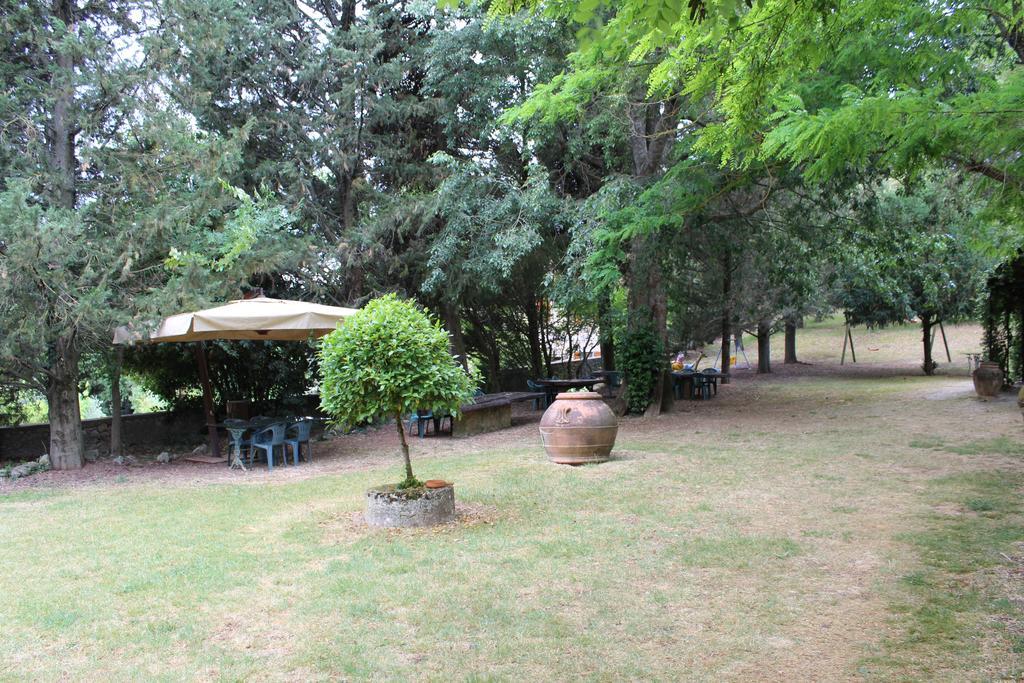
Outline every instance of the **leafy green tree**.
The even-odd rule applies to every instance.
[[[417,253],[422,243],[403,228],[416,229],[415,221],[399,221],[399,227],[376,220],[389,200],[401,193],[425,193],[433,189],[436,171],[426,160],[444,146],[439,99],[426,94],[425,49],[443,22],[434,5],[403,0],[374,1],[340,0],[294,3],[265,0],[241,3],[230,0],[167,0],[160,5],[163,31],[158,41],[168,73],[169,96],[205,130],[225,135],[244,125],[251,131],[242,150],[243,163],[225,179],[251,193],[266,187],[298,216],[297,226],[316,244],[315,258],[286,275],[319,296],[339,304],[359,304],[376,292],[417,290],[406,286],[404,269],[416,264],[404,252]]]
[[[874,164],[898,174],[936,163],[953,165],[984,180],[979,189],[994,206],[1020,214],[1024,185],[1024,128],[1019,103],[1024,97],[1024,8],[1018,0],[985,0],[965,3],[894,0],[856,0],[839,4],[767,0],[757,2],[630,0],[614,3],[573,0],[555,3],[503,0],[490,5],[496,15],[528,7],[580,28],[581,39],[567,71],[536,90],[532,105],[547,112],[573,112],[596,89],[624,70],[645,70],[645,90],[657,97],[711,98],[699,130],[700,148],[714,153],[728,164],[744,166],[775,158],[796,164],[813,180]]]
[[[9,40],[0,46],[0,73],[4,94],[0,99],[0,128],[3,138],[0,166],[0,313],[6,324],[0,343],[0,382],[46,395],[51,428],[50,455],[54,468],[81,467],[82,455],[79,400],[80,360],[84,354],[109,350],[111,331],[118,324],[146,322],[227,289],[280,257],[280,240],[291,217],[262,199],[236,193],[220,181],[239,160],[236,147],[244,138],[243,130],[219,137],[195,131],[190,121],[165,105],[158,68],[161,60],[150,42],[155,7],[147,2],[80,3],[62,0],[3,5],[0,17]]]
[[[320,354],[322,407],[342,426],[359,425],[381,415],[393,416],[400,438],[405,467],[405,478],[397,488],[407,488],[420,485],[413,474],[402,416],[423,409],[458,415],[462,404],[471,399],[475,386],[474,380],[450,354],[448,334],[412,301],[389,295],[373,300],[323,339]]]
[[[933,179],[926,184],[906,189],[891,181],[863,200],[856,214],[861,223],[860,229],[847,236],[836,276],[834,300],[851,324],[881,326],[918,320],[922,329],[923,371],[932,375],[936,367],[932,351],[934,327],[942,322],[957,322],[973,316],[981,278],[989,264],[972,249],[968,238],[976,218],[969,204],[964,205],[947,179]]]

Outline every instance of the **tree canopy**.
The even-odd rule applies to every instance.
[[[321,384],[321,405],[343,428],[362,425],[382,415],[395,418],[401,440],[407,475],[400,488],[418,485],[411,468],[402,419],[403,415],[414,414],[419,410],[429,410],[436,414],[459,415],[462,405],[471,398],[475,388],[473,379],[450,354],[448,335],[438,322],[429,318],[414,302],[389,295],[373,300],[324,338],[320,350]]]

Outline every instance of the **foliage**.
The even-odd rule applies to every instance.
[[[215,403],[222,406],[228,400],[250,400],[257,411],[272,411],[291,401],[302,401],[317,374],[315,350],[310,346],[299,342],[212,341],[206,342],[211,382]],[[191,344],[137,345],[125,354],[124,368],[144,387],[161,399],[173,409],[200,406],[201,394],[197,386],[196,358]]]
[[[341,425],[347,428],[365,423],[382,414],[395,417],[402,437],[407,476],[404,485],[414,484],[401,422],[403,416],[421,409],[458,416],[462,405],[472,397],[475,387],[474,378],[467,374],[450,353],[448,333],[420,309],[415,302],[388,295],[373,300],[323,339],[320,352],[321,384],[321,406]]]
[[[960,3],[895,0],[857,0],[841,3],[782,0],[671,3],[660,0],[627,0],[618,3],[572,0],[555,2],[505,0],[490,5],[494,16],[527,8],[579,28],[577,48],[566,71],[540,86],[514,117],[572,120],[625,72],[645,73],[643,90],[654,99],[680,97],[704,105],[688,119],[696,123],[696,150],[714,155],[725,167],[745,169],[769,161],[782,161],[799,169],[810,181],[831,178],[852,168],[879,168],[897,176],[933,165],[953,165],[976,176],[989,205],[1019,216],[1024,192],[1024,128],[1019,103],[1024,97],[1024,8],[1014,0]]]
[[[977,220],[969,205],[964,206],[948,178],[934,177],[915,186],[907,187],[891,182],[868,192],[855,214],[862,222],[859,230],[848,236],[835,277],[834,301],[844,312],[849,323],[882,326],[918,319],[923,327],[926,375],[934,371],[929,334],[932,325],[963,320],[974,314],[981,275],[986,269],[985,260],[971,250],[967,240],[973,222]]]
[[[0,47],[0,136],[0,315],[8,326],[0,340],[0,383],[46,393],[50,420],[50,455],[56,468],[82,466],[79,398],[80,362],[84,355],[109,352],[111,329],[126,322],[144,325],[164,314],[227,292],[253,274],[305,253],[290,242],[290,216],[278,207],[234,193],[221,182],[240,162],[238,151],[248,134],[243,121],[214,133],[197,127],[194,118],[169,104],[164,51],[152,28],[159,24],[158,5],[148,2],[79,3],[65,1],[6,4],[0,14],[6,40]]]
[[[665,369],[665,354],[659,337],[649,319],[632,320],[631,325],[624,331],[622,339],[617,345],[617,350],[620,366],[625,373],[627,384],[627,394],[626,399],[628,411],[635,414],[642,414],[651,402],[652,392],[656,385],[659,373]]]
[[[1019,252],[1016,256],[1006,259],[996,267],[987,280],[983,294],[982,319],[984,326],[984,346],[986,358],[1000,364],[1007,382],[1024,379],[1024,252]]]

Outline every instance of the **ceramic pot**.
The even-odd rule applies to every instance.
[[[609,457],[617,435],[618,423],[616,416],[597,392],[570,392],[558,394],[555,401],[548,407],[540,421],[541,438],[549,459],[556,463],[574,465],[607,461]]]
[[[1002,388],[1003,382],[1003,373],[998,363],[987,361],[983,361],[977,369],[972,373],[972,377],[976,393],[982,397],[993,397],[997,396]]]

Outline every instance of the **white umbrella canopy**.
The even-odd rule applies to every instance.
[[[357,312],[355,309],[298,301],[274,299],[260,296],[249,299],[236,300],[222,306],[195,312],[176,314],[164,319],[148,338],[127,327],[116,328],[113,340],[115,344],[127,344],[137,342],[188,342],[210,340],[266,340],[299,341],[323,336],[334,330],[341,321]]]
[[[330,306],[300,301],[274,299],[261,296],[233,301],[225,305],[200,311],[173,315],[165,319],[147,336],[127,326],[115,329],[113,343],[119,345],[138,343],[197,342],[196,353],[209,436],[210,453],[216,458],[220,458],[220,448],[214,411],[212,390],[203,342],[207,340],[233,340],[302,341],[314,337],[322,337],[335,329],[346,318],[356,313],[355,309]]]

